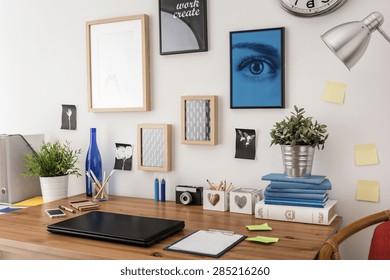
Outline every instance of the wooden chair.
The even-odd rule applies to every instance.
[[[379,212],[368,216],[358,220],[346,226],[339,231],[325,242],[320,251],[317,259],[322,260],[339,260],[340,258],[339,245],[345,240],[354,234],[370,226],[386,221],[390,221],[390,210],[384,210],[386,211]]]

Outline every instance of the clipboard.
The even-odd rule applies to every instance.
[[[211,257],[218,258],[226,252],[246,238],[247,236],[235,233],[230,231],[216,230],[208,229],[210,230],[199,230],[192,233],[172,244],[164,248],[164,250],[174,251],[178,252],[194,254],[198,255]]]

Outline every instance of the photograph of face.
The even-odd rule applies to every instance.
[[[284,71],[283,67],[284,63],[284,28],[275,28],[273,29],[267,29],[246,31],[230,32],[231,82],[231,108],[284,108]]]
[[[114,169],[121,170],[125,170],[130,171],[132,168],[132,161],[133,149],[131,145],[129,144],[116,143],[116,152]]]

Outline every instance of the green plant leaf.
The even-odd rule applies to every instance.
[[[321,124],[317,121],[313,122],[313,117],[304,117],[305,112],[304,108],[299,108],[294,104],[294,110],[290,116],[286,116],[283,120],[274,124],[273,128],[270,133],[271,139],[271,146],[275,144],[286,145],[309,145],[313,147],[317,147],[319,149],[323,149],[325,141],[328,139],[327,128],[326,124]]]
[[[45,143],[41,146],[40,150],[33,153],[25,155],[26,163],[26,171],[22,174],[25,176],[29,176],[50,177],[68,175],[72,174],[77,176],[81,176],[79,169],[76,165],[77,165],[78,157],[81,153],[81,149],[75,150],[71,149],[69,141],[62,144],[57,140],[53,143],[49,142]]]

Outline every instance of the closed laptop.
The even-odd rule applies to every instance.
[[[55,233],[64,234],[83,237],[130,244],[135,245],[148,247],[183,229],[185,225],[184,221],[157,218],[137,216],[99,211],[93,211],[82,215],[52,224],[47,227],[48,231]]]

